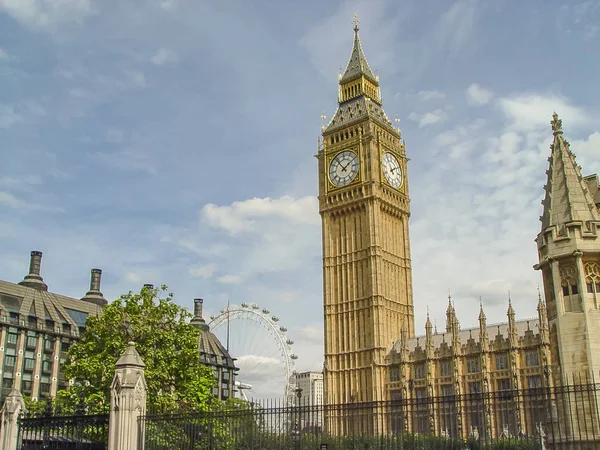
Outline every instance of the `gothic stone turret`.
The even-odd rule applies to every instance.
[[[580,167],[576,164],[575,157],[563,135],[562,123],[555,112],[551,123],[554,136],[547,174],[546,194],[543,203],[542,228],[536,239],[540,263],[534,267],[542,272],[549,324],[550,347],[554,364],[554,376],[564,382],[573,381],[573,377],[597,377],[600,372],[600,283],[600,215],[593,195],[597,190],[597,176],[582,177]]]

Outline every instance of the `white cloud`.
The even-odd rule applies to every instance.
[[[11,193],[7,191],[0,191],[0,204],[12,209],[22,211],[26,211],[49,212],[51,213],[64,212],[62,208],[48,204],[33,202],[26,201],[17,197]]]
[[[18,209],[26,207],[26,203],[18,199],[13,195],[8,192],[4,191],[0,191],[0,204],[13,209]]]
[[[319,224],[318,206],[316,197],[309,196],[297,199],[289,196],[283,196],[278,199],[264,198],[255,198],[248,200],[235,202],[229,206],[219,206],[212,204],[208,204],[203,207],[201,213],[202,218],[214,227],[223,229],[233,234],[252,229],[256,219],[270,217],[279,217],[295,222],[311,224]]]
[[[493,99],[494,95],[490,90],[484,88],[477,84],[471,84],[466,91],[467,103],[472,106],[482,106],[487,104]]]
[[[177,3],[176,0],[161,0],[159,4],[162,9],[169,10],[175,8]]]
[[[152,58],[152,62],[157,65],[162,65],[173,62],[177,61],[177,55],[171,50],[163,48],[160,48]]]
[[[411,120],[418,122],[420,128],[422,127],[435,124],[442,121],[446,119],[446,113],[441,109],[434,110],[436,111],[428,112],[423,114],[419,114],[415,112],[413,112],[407,117]]]
[[[205,279],[207,278],[211,278],[216,270],[216,264],[212,263],[199,266],[195,266],[188,269],[188,274],[195,278],[201,278]]]
[[[144,73],[139,71],[131,70],[126,70],[125,73],[129,79],[129,82],[132,87],[141,88],[145,88],[147,85],[146,77]]]
[[[583,168],[584,175],[595,173],[600,173],[600,159],[597,157],[600,150],[600,132],[595,132],[586,139],[584,140],[575,140],[571,141],[571,149],[577,154],[577,161]]]
[[[543,95],[532,93],[527,93],[498,99],[498,105],[509,121],[511,128],[522,131],[533,131],[541,129],[548,128],[552,112],[556,111],[561,119],[564,119],[571,126],[577,126],[589,122],[591,117],[581,108],[573,106],[564,98],[554,95]]]
[[[4,60],[8,59],[8,55],[1,47],[0,50],[0,60],[1,60],[5,59]]]
[[[6,105],[0,104],[0,128],[7,129],[18,123],[22,121],[23,117],[15,111],[14,107],[10,105]]]
[[[43,182],[42,178],[36,174],[28,174],[20,176],[13,175],[0,178],[0,185],[7,186],[13,188],[25,188],[29,186],[36,185],[41,185]]]
[[[446,94],[440,91],[434,90],[422,90],[417,93],[417,95],[420,100],[427,101],[439,99],[444,99],[446,96]]]
[[[140,283],[142,279],[141,275],[137,273],[132,272],[128,272],[123,275],[123,279],[128,282],[135,283]]]
[[[56,0],[52,1],[42,0],[3,0],[0,4],[0,10],[3,10],[12,17],[24,25],[34,29],[44,29],[51,28],[63,23],[70,22],[81,23],[85,17],[93,13],[91,0]]]
[[[223,284],[236,285],[242,283],[243,279],[244,278],[240,275],[227,274],[217,278],[217,282]]]
[[[86,91],[80,88],[71,88],[68,92],[70,96],[78,98],[83,98],[87,96],[88,94]]]

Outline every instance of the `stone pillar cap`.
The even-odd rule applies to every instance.
[[[144,368],[145,365],[135,347],[135,343],[131,341],[128,343],[128,347],[118,360],[116,364],[116,368],[125,367],[137,367]]]

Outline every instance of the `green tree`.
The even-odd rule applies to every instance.
[[[100,316],[88,318],[81,339],[69,349],[66,361],[62,369],[66,378],[75,380],[74,385],[58,393],[58,400],[64,404],[74,406],[83,398],[90,413],[104,409],[110,404],[110,389],[117,360],[125,350],[128,342],[133,341],[145,365],[145,376],[148,388],[147,403],[149,411],[171,412],[184,410],[197,411],[207,411],[212,400],[211,389],[215,382],[212,370],[200,363],[198,347],[199,330],[189,324],[188,320],[191,316],[186,309],[176,304],[164,285],[159,288],[143,287],[139,293],[129,292],[106,306]]]

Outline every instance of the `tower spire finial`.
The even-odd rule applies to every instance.
[[[552,127],[553,133],[554,135],[561,134],[562,134],[562,121],[563,120],[559,119],[558,114],[554,110],[552,117],[552,121],[550,122]]]
[[[357,32],[359,31],[359,21],[356,13],[354,13],[353,26],[354,31]]]

